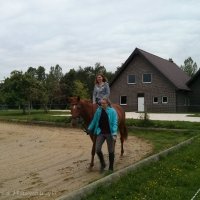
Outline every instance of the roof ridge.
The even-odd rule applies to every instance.
[[[169,60],[156,55],[152,53],[146,51],[142,49],[136,47],[136,49],[143,52],[151,55],[166,61],[169,62],[171,62]],[[172,62],[175,64],[177,63]]]
[[[186,73],[183,73],[183,72],[177,64],[168,60],[153,54],[143,50],[136,47],[135,49],[125,62],[117,72],[110,84],[110,86],[112,85],[119,76],[125,69],[129,64],[134,57],[137,54],[141,56],[145,59],[162,74],[178,89],[189,90],[189,89],[186,84],[189,78]],[[176,76],[177,75],[179,76],[178,80]]]

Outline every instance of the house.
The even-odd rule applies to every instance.
[[[187,74],[180,69],[173,61],[172,59],[167,60],[147,52],[140,49],[136,48],[118,71],[114,77],[110,84],[111,93],[110,98],[113,103],[118,103],[123,107],[125,111],[152,112],[179,112],[186,111],[188,107],[189,101],[188,93],[190,93],[190,89],[187,84],[190,78]]]
[[[190,109],[188,110],[193,111],[200,111],[200,68],[195,75],[189,80],[187,84],[188,86],[191,90],[191,92],[189,93],[190,105]]]

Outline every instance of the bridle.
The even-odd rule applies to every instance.
[[[82,117],[81,118],[80,112],[77,116],[73,116],[72,114],[72,120],[77,120],[79,124],[80,122],[81,126],[81,127],[84,132],[88,131],[87,130],[87,128]],[[72,105],[72,109],[81,109],[81,105],[78,103],[73,103]]]
[[[81,105],[80,107],[80,104],[76,103],[71,104],[72,107],[71,110],[80,109]],[[81,118],[80,114],[76,116],[73,116],[72,114],[72,119],[76,120]]]

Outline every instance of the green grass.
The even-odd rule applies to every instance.
[[[22,110],[10,110],[4,111],[0,110],[0,119],[5,120],[11,120],[15,119],[16,120],[37,121],[44,121],[62,123],[70,123],[71,118],[70,117],[62,116],[53,116],[51,115],[62,114],[69,114],[69,112],[65,112],[55,111],[47,113],[46,113],[42,110],[31,110],[31,114],[24,114],[23,115]],[[134,126],[138,127],[157,128],[178,129],[183,129],[200,130],[200,123],[198,122],[190,122],[172,121],[168,121],[148,120],[130,119],[126,119],[126,123],[128,127]]]
[[[175,145],[192,137],[198,134],[198,131],[184,130],[179,131],[177,130],[140,130],[136,129],[134,130],[129,130],[129,135],[133,135],[146,140],[153,144],[153,153],[157,153],[161,151],[162,150],[169,148]]]
[[[119,200],[161,200],[190,200],[194,195],[200,187],[200,137],[196,138],[189,146],[183,147],[177,151],[170,154],[166,157],[162,157],[160,161],[153,163],[149,165],[136,170],[123,177],[118,181],[112,184],[107,187],[101,187],[97,188],[94,192],[85,199],[90,200]]]
[[[7,121],[14,120],[23,120],[31,122],[32,121],[43,121],[48,122],[65,123],[70,123],[71,119],[70,117],[64,116],[52,116],[54,115],[58,115],[69,114],[69,112],[63,112],[55,111],[46,113],[42,110],[32,110],[30,114],[26,113],[27,114],[23,114],[21,110],[10,110],[6,111],[0,111],[0,119],[3,120],[9,120]]]
[[[160,128],[177,129],[183,129],[200,130],[200,124],[199,122],[195,122],[179,121],[166,121],[152,120],[148,120],[130,119],[126,119],[126,122],[127,126],[145,127]]]
[[[197,113],[188,115],[186,116],[193,117],[200,117],[200,113]]]

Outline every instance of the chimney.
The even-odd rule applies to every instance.
[[[171,58],[169,58],[169,62],[173,63],[173,59]]]

